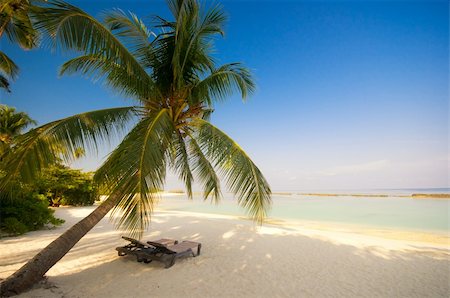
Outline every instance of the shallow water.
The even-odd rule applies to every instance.
[[[375,197],[328,196],[323,197],[292,194],[290,195],[272,195],[273,205],[269,214],[269,218],[290,221],[306,221],[348,224],[378,228],[387,228],[440,233],[449,231],[449,214],[450,200],[444,199],[416,199],[392,196],[379,198]],[[200,195],[196,195],[193,200],[188,200],[185,195],[173,196],[164,195],[158,207],[162,209],[194,212],[236,215],[241,216],[246,214],[245,210],[239,207],[232,195],[225,195],[219,205],[203,200]]]

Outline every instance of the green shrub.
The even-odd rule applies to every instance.
[[[88,189],[84,189],[80,188],[82,189],[75,189],[67,190],[64,194],[62,199],[61,202],[62,205],[69,205],[80,206],[93,205],[93,202],[94,204],[96,198],[95,194],[92,190]]]
[[[45,196],[39,194],[26,192],[25,194],[21,189],[18,198],[12,200],[8,199],[0,200],[0,228],[2,232],[11,235],[19,235],[29,231],[37,230],[49,224],[55,226],[62,224],[64,220],[53,217],[54,210],[48,208],[48,202]]]
[[[27,226],[14,217],[7,217],[9,218],[5,218],[2,222],[2,230],[3,230],[9,234],[16,235],[20,235],[25,233],[30,230],[28,230]]]
[[[81,206],[92,205],[95,201],[97,192],[93,182],[91,173],[84,173],[79,170],[71,169],[62,165],[56,165],[44,170],[36,182],[36,186],[39,192],[40,193],[46,196],[51,206],[68,205]]]

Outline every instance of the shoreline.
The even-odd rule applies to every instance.
[[[398,198],[427,199],[450,199],[450,194],[444,193],[423,193],[401,194],[375,194],[353,193],[312,193],[290,192],[274,192],[273,195],[292,196],[292,195],[305,196],[329,197],[350,197],[373,198],[387,198],[391,197]]]
[[[371,234],[380,234],[385,231],[391,234],[397,231],[408,233],[416,233],[422,235],[436,234],[440,236],[448,236],[448,205],[446,200],[413,200],[402,198],[364,198],[338,197],[311,197],[274,195],[272,207],[265,222],[270,223],[295,224],[313,226],[336,226],[349,230],[362,230],[375,231]],[[220,205],[205,201],[195,194],[193,200],[188,200],[186,195],[180,194],[162,194],[157,208],[161,210],[171,210],[215,214],[221,214],[246,217],[245,211],[237,206],[235,198],[226,193]]]
[[[303,231],[307,234],[324,232],[325,233],[340,233],[342,237],[353,234],[363,236],[379,238],[385,240],[394,240],[398,242],[413,242],[423,245],[432,245],[437,248],[446,248],[450,250],[450,231],[409,229],[396,227],[381,227],[363,224],[337,222],[331,221],[321,221],[290,219],[286,219],[269,217],[265,219],[263,224],[260,226],[255,223],[248,217],[240,215],[221,213],[188,211],[168,209],[158,206],[154,213],[167,214],[176,214],[206,218],[210,217],[227,219],[237,221],[244,221],[254,224],[256,228],[270,227],[287,228],[292,230]],[[69,206],[49,207],[56,211],[55,216],[58,217],[58,213],[64,209],[71,210],[71,213],[77,218],[82,218],[77,214],[81,214],[85,208],[95,208],[99,205],[97,201],[94,205],[81,207]],[[30,233],[56,230],[60,228],[55,228],[43,229],[36,231],[29,232],[20,236],[8,236],[0,237],[0,242],[4,239],[13,239],[17,237],[25,236]],[[175,194],[179,196],[185,194]]]
[[[351,235],[376,239],[383,241],[393,241],[398,244],[404,245],[408,245],[412,244],[422,246],[427,246],[431,248],[442,249],[448,249],[450,254],[450,233],[441,231],[431,231],[395,228],[381,228],[372,226],[334,222],[315,221],[303,220],[291,220],[272,218],[267,218],[260,228],[277,228],[294,230],[305,235],[319,234],[323,233],[334,238],[337,241],[348,242],[345,238]],[[207,218],[209,216],[231,220],[246,221],[254,224],[256,228],[260,227],[257,224],[253,223],[251,219],[247,217],[238,215],[209,213],[174,210],[160,208],[158,212],[162,213],[187,215]]]
[[[397,198],[428,199],[450,199],[450,193],[421,193],[399,194],[375,193],[335,193],[297,192],[273,192],[272,195],[287,196],[302,196],[325,197],[349,197],[372,198],[388,198],[392,197]],[[187,194],[180,191],[175,192],[171,191],[164,191],[157,194],[164,196],[182,196]],[[194,195],[202,195],[202,192],[194,192]]]
[[[408,243],[413,242],[420,245],[432,245],[432,247],[448,249],[450,254],[450,233],[447,231],[410,229],[393,227],[380,227],[362,224],[336,222],[330,221],[320,221],[274,218],[268,217],[261,226],[255,223],[248,217],[241,215],[218,213],[176,210],[157,207],[155,213],[172,215],[170,214],[175,214],[205,218],[212,217],[235,221],[243,221],[252,224],[257,228],[272,227],[295,230],[299,232],[305,232],[305,234],[315,234],[325,233],[329,235],[333,233],[339,238],[354,234],[363,237],[373,237],[385,240]],[[81,207],[70,206],[50,207],[56,211],[55,216],[58,217],[58,214],[65,209],[69,210],[75,218],[81,219],[81,215],[86,208],[97,208],[98,202],[93,205]],[[60,228],[55,228],[43,229],[36,231],[29,232],[23,235],[17,236],[7,236],[0,238],[0,242],[7,239],[12,239],[34,233],[57,230]],[[70,221],[69,223],[73,224],[77,222]]]

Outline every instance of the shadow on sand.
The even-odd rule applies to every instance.
[[[114,248],[127,243],[120,238],[120,232],[114,231],[108,220],[104,219],[73,248],[48,274],[48,283],[21,295],[23,297],[139,297],[143,296],[164,297],[184,296],[189,297],[320,297],[328,296],[339,297],[448,297],[450,292],[448,283],[449,271],[448,251],[436,251],[398,250],[386,250],[376,246],[360,247],[345,245],[305,236],[289,229],[275,226],[264,226],[260,228],[248,221],[227,219],[222,216],[159,212],[154,215],[151,227],[143,239],[170,238],[202,242],[202,253],[199,257],[180,259],[171,269],[164,269],[163,263],[153,262],[149,264],[137,263],[132,256],[118,257]],[[21,255],[10,254],[7,260],[2,260],[0,265],[22,263],[33,254],[36,248]]]

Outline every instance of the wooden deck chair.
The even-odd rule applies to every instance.
[[[140,253],[145,251],[147,255],[148,254],[157,253],[160,248],[140,241],[129,237],[122,236],[123,239],[129,241],[129,244],[122,247],[116,247],[119,256],[132,255],[136,256],[138,262],[146,261],[140,257]],[[152,243],[157,243],[160,247],[164,247],[173,245],[178,243],[178,241],[171,239],[167,239],[163,238],[158,240],[153,241]]]
[[[190,241],[183,241],[180,243],[169,246],[166,246],[157,242],[151,241],[147,241],[148,244],[158,248],[158,251],[155,253],[147,253],[147,251],[142,251],[138,252],[139,258],[142,258],[147,264],[153,260],[162,262],[165,264],[165,268],[171,268],[175,263],[176,259],[186,256],[191,256],[195,257],[200,255],[201,249],[201,243]]]

